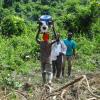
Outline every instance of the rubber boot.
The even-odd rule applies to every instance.
[[[52,82],[53,77],[53,73],[52,72],[48,72],[48,83],[51,84]]]
[[[43,72],[42,75],[44,85],[46,82],[46,72]]]

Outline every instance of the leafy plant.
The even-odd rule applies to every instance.
[[[17,16],[8,16],[4,18],[1,25],[2,33],[2,34],[7,36],[16,35],[20,35],[27,32],[27,28],[24,22],[24,19],[21,18]]]

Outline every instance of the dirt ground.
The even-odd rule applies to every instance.
[[[37,71],[32,71],[34,72],[27,74],[29,75],[16,75],[16,80],[22,84],[19,88],[15,89],[16,88],[12,89],[14,88],[8,89],[6,88],[2,89],[1,87],[0,94],[0,100],[62,100],[62,99],[58,97],[60,96],[56,97],[57,99],[50,98],[48,99],[42,99],[43,95],[45,96],[49,95],[47,91],[46,95],[44,92],[44,88],[45,90],[43,83],[42,85],[42,80],[40,70],[35,70]],[[78,83],[80,82],[76,82],[73,86],[68,87],[67,92],[66,91],[65,96],[63,100],[100,100],[99,98],[97,98],[90,93],[87,88],[87,86],[83,87],[85,86],[81,84],[78,90],[78,93],[77,90],[77,88],[79,84]],[[98,95],[100,98],[100,73],[98,72],[92,72],[90,73],[85,73],[85,74],[87,78],[91,89],[93,93],[94,94]],[[79,73],[77,74],[76,72],[72,74],[74,75],[69,79],[68,79],[66,75],[64,78],[60,78],[59,80],[53,79],[53,82],[51,86],[50,87],[52,88],[52,92],[53,91],[60,88],[61,87],[67,84],[68,83],[69,83],[82,75],[84,75],[84,73]],[[78,95],[77,99],[75,95],[75,94],[77,91]],[[76,87],[76,91],[75,90]]]

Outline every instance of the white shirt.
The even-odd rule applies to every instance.
[[[51,51],[51,61],[52,61],[57,59],[57,55],[58,57],[60,53],[66,54],[67,47],[66,46],[63,41],[60,40],[59,43],[55,42],[52,46]]]

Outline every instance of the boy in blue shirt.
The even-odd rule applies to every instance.
[[[73,35],[70,31],[68,34],[68,38],[64,40],[64,42],[67,47],[66,55],[68,63],[68,78],[71,74],[72,62],[72,57],[75,56],[75,52],[76,44],[74,40],[72,38]]]

